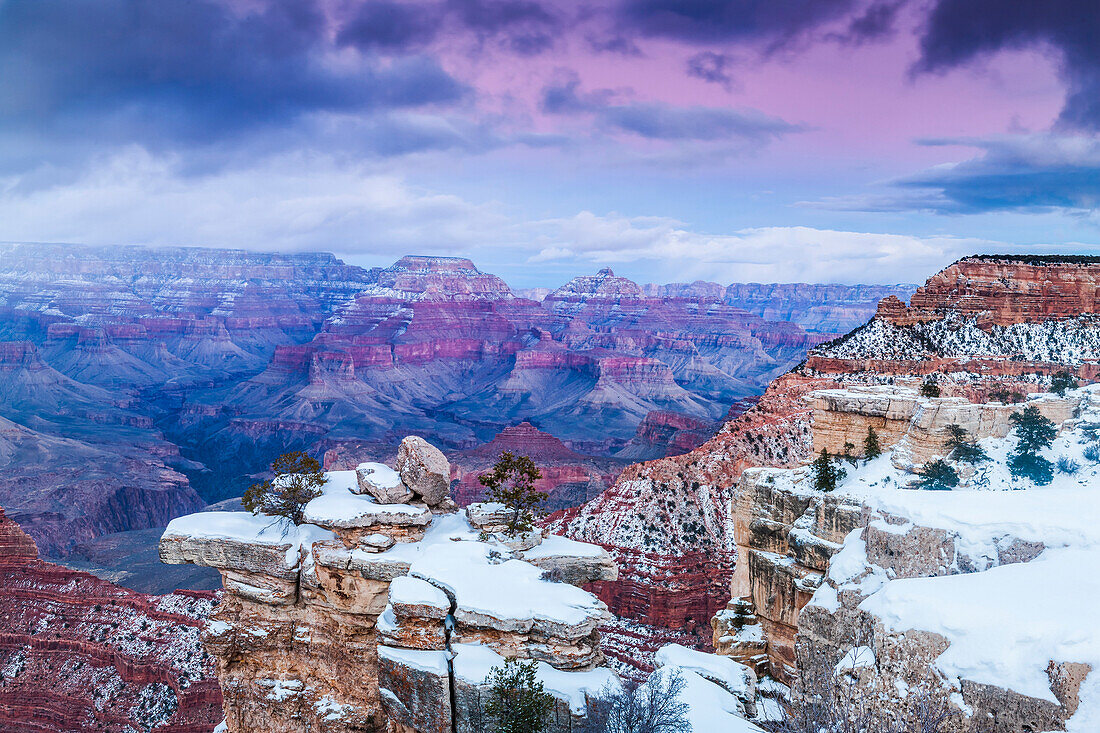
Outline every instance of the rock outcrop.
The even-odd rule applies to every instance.
[[[750,468],[742,472],[729,509],[737,558],[730,604],[711,621],[717,650],[793,685],[795,699],[833,694],[837,686],[856,691],[886,715],[916,722],[922,712],[943,706],[945,731],[1015,733],[1036,730],[1088,730],[1099,710],[1088,707],[1091,671],[1100,665],[1100,649],[1074,643],[1095,592],[1086,570],[1097,547],[1092,518],[1100,504],[1087,488],[1097,471],[1095,386],[1051,395],[1050,374],[1066,370],[1090,380],[1100,357],[1100,329],[1092,296],[1097,265],[1092,259],[995,257],[966,258],[930,279],[907,305],[888,297],[868,325],[814,351],[795,374],[824,380],[805,394],[812,450],[851,455],[846,476],[834,493],[814,491],[808,468]],[[1048,489],[1012,474],[1007,465],[1015,444],[1010,416],[1031,405],[1061,430],[1045,457],[1062,465]],[[914,489],[916,473],[934,459],[947,459],[958,471],[959,485],[951,492]],[[945,444],[949,425],[959,425],[980,443],[990,459],[973,465],[954,460]],[[860,459],[869,428],[876,432],[884,455],[870,462]]]
[[[1100,374],[1100,306],[1094,296],[1100,264],[1095,258],[1006,256],[965,257],[929,279],[928,283],[917,290],[907,307],[896,298],[885,298],[872,321],[842,338],[811,351],[805,368],[821,373],[927,374],[931,372],[1004,376],[1047,374],[1068,370],[1090,380]]]
[[[716,424],[734,401],[753,394],[823,339],[789,322],[746,312],[707,292],[655,298],[611,272],[580,279],[538,301],[516,296],[501,279],[460,258],[406,256],[389,267],[364,270],[325,254],[273,254],[191,248],[83,247],[0,244],[0,417],[24,429],[7,455],[23,457],[3,472],[11,486],[0,485],[0,497],[48,556],[82,561],[78,550],[106,534],[121,543],[198,506],[239,496],[276,456],[291,449],[346,457],[347,467],[393,459],[392,448],[404,434],[424,435],[452,454],[482,445],[526,420],[592,460],[542,466],[555,491],[555,509],[582,503],[610,484],[621,465],[612,455],[625,449],[622,461],[659,456],[651,442],[675,423]],[[678,428],[668,442],[681,452],[701,442],[708,430]],[[103,569],[120,577],[143,571],[129,566]],[[828,295],[838,309],[844,294]]]
[[[129,591],[89,575],[39,560],[33,540],[0,511],[0,687],[0,725],[4,730],[67,733],[72,731],[139,730],[167,733],[208,733],[221,717],[221,696],[213,671],[213,660],[203,653],[198,633],[216,601],[213,594],[181,592],[164,596],[148,596]]]
[[[387,488],[415,496],[406,504],[380,504],[362,490],[356,471],[330,471],[322,494],[304,507],[305,525],[280,529],[270,518],[230,512],[210,512],[174,520],[161,539],[161,558],[168,563],[195,563],[220,569],[226,590],[204,640],[217,661],[228,731],[366,731],[382,724],[397,732],[474,731],[476,704],[490,669],[509,657],[536,660],[539,674],[557,699],[553,731],[568,731],[585,711],[586,700],[618,680],[604,665],[597,626],[609,618],[605,605],[578,585],[617,577],[610,556],[599,547],[535,532],[517,542],[499,533],[501,507],[475,505],[458,513],[447,495],[436,496],[438,478],[449,475],[446,459],[422,439],[407,438],[401,451],[400,486]],[[368,476],[385,473],[375,467]]]
[[[653,653],[665,643],[674,642],[705,648],[712,646],[710,619],[727,605],[735,555],[734,539],[729,530],[729,506],[742,470],[755,465],[795,466],[811,454],[810,407],[802,396],[817,388],[835,386],[830,380],[789,375],[776,381],[756,405],[727,423],[715,437],[689,454],[630,466],[609,490],[582,507],[550,516],[545,526],[571,538],[604,546],[620,566],[620,577],[615,581],[595,583],[591,589],[628,623],[604,629],[607,646],[624,665],[645,671],[652,668]]]
[[[1100,709],[1084,705],[1090,672],[1100,663],[1100,646],[1072,642],[1087,624],[1096,590],[1087,570],[1100,545],[1095,523],[1100,503],[1091,488],[1100,466],[1080,454],[1094,442],[1092,432],[1100,422],[1100,393],[1092,386],[1055,399],[1037,396],[1029,402],[1047,406],[1062,432],[1049,452],[1081,465],[1076,475],[1057,474],[1049,488],[1010,475],[1005,466],[1014,438],[990,437],[981,442],[991,459],[950,492],[922,491],[906,487],[914,479],[909,462],[887,454],[872,462],[849,467],[850,474],[834,494],[812,490],[808,469],[748,469],[742,475],[733,512],[739,562],[732,593],[742,598],[713,622],[719,651],[740,660],[751,659],[764,640],[770,673],[793,683],[800,694],[820,694],[821,671],[856,669],[859,689],[897,716],[918,715],[917,703],[947,706],[945,730],[1014,733],[1033,730],[1084,730]],[[996,411],[1001,405],[974,405]]]

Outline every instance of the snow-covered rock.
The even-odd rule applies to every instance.
[[[402,441],[399,448],[396,462],[397,470],[403,483],[429,506],[433,507],[443,504],[449,495],[451,471],[449,462],[440,450],[422,438],[415,436],[409,436]]]
[[[209,652],[224,662],[218,666],[226,696],[227,724],[231,730],[299,731],[303,720],[314,720],[325,732],[352,733],[379,713],[405,730],[451,732],[451,683],[458,684],[451,663],[457,646],[471,646],[466,660],[517,658],[538,660],[540,677],[561,701],[555,709],[553,732],[572,731],[590,692],[617,679],[603,665],[597,626],[609,617],[606,606],[588,591],[548,576],[544,568],[521,557],[539,548],[523,541],[516,549],[472,525],[465,513],[447,512],[441,502],[431,510],[423,503],[378,504],[373,494],[360,494],[360,471],[335,471],[327,473],[322,495],[307,503],[303,514],[310,524],[274,528],[271,519],[240,512],[207,513],[178,519],[163,536],[162,555],[166,561],[210,564],[222,571],[226,597],[204,635]],[[597,547],[556,537],[536,560],[573,569],[572,576],[578,583],[598,573],[606,575],[606,552]],[[432,452],[415,449],[425,467],[432,463]],[[484,675],[467,685],[473,690],[484,681]]]
[[[407,502],[413,498],[413,494],[403,483],[398,473],[385,464],[368,462],[360,464],[356,469],[358,492],[369,494],[382,504],[398,504]]]

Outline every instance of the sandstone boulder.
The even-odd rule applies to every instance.
[[[449,462],[440,450],[419,436],[408,436],[400,444],[396,464],[401,480],[406,487],[422,498],[428,506],[438,506],[448,498],[451,472]]]
[[[373,497],[382,504],[399,504],[407,502],[413,498],[413,494],[405,485],[396,471],[381,463],[362,463],[356,469],[356,473],[358,493],[366,493]]]
[[[523,560],[542,569],[549,579],[578,586],[599,581],[614,581],[618,579],[618,568],[607,551],[596,545],[578,542],[552,534],[536,547],[520,553]]]

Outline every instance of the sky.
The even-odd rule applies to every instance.
[[[1100,252],[1100,3],[1090,0],[445,0],[0,0],[0,240],[229,247],[268,251],[329,251],[356,265],[387,265],[406,253],[466,256],[518,287],[549,286],[605,266],[641,282],[694,281],[918,282],[962,255],[984,252]]]

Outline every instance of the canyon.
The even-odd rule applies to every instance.
[[[155,730],[165,733],[208,733],[221,717],[221,692],[213,676],[214,664],[200,644],[200,632],[217,601],[215,594],[183,591],[163,596],[148,596],[130,591],[93,576],[39,560],[35,542],[0,510],[0,657],[0,719],[5,730],[34,731]]]
[[[557,680],[554,726],[569,731],[596,697],[595,684],[560,685],[562,679],[660,679],[671,664],[715,685],[713,668],[727,661],[745,683],[724,703],[736,730],[778,719],[781,708],[843,689],[860,689],[882,714],[915,723],[935,706],[950,733],[1020,733],[1038,730],[1088,731],[1100,717],[1095,674],[1100,648],[1075,641],[1091,622],[1100,504],[1095,495],[1100,394],[1091,384],[1100,364],[1100,319],[1094,298],[1096,259],[989,256],[964,258],[931,278],[906,303],[886,293],[869,321],[843,337],[821,340],[802,363],[772,381],[762,395],[730,400],[718,416],[651,408],[618,441],[561,438],[536,415],[485,431],[482,443],[441,442],[442,452],[413,436],[378,450],[375,439],[342,439],[335,428],[319,441],[331,486],[292,534],[270,532],[270,521],[241,512],[208,511],[173,521],[159,542],[163,561],[216,568],[226,591],[203,636],[225,695],[226,730],[293,730],[304,714],[318,730],[365,730],[382,721],[398,732],[468,730],[477,688],[491,667],[510,657],[536,659],[541,680]],[[642,319],[648,290],[603,271],[544,296],[549,327],[513,352],[534,364],[599,364],[599,381],[640,397],[670,394],[657,357],[667,353],[635,332]],[[395,285],[434,303],[436,274],[391,272],[358,294],[306,343],[300,367],[329,394],[356,375],[354,349],[371,347],[369,334],[391,317]],[[521,446],[547,467],[543,483],[556,509],[529,538],[507,539],[477,480],[499,451]],[[1058,434],[1044,455],[1060,466],[1047,487],[1008,471],[1015,440],[1011,417],[1027,406],[1053,422]],[[532,582],[530,597],[578,592],[572,607],[592,610],[577,626],[538,615],[558,601],[517,609],[488,608],[469,568],[482,568],[494,588]],[[463,263],[444,263],[471,279],[455,299],[483,298],[504,352],[510,349],[507,327],[531,311]],[[431,309],[433,326],[409,351],[389,350],[391,369],[423,365],[424,354],[453,349],[466,361],[490,347],[441,341],[440,311]],[[911,486],[924,466],[941,458],[958,467],[959,485],[952,491],[922,491]],[[963,426],[991,459],[974,467],[955,460],[945,444],[949,425]],[[834,492],[814,490],[809,461],[824,449],[846,472]],[[25,533],[0,533],[0,550],[24,564],[30,552]],[[1069,372],[1087,386],[1051,393],[1053,373]],[[877,434],[883,454],[871,461],[861,455],[869,429]],[[654,349],[649,356],[618,356],[624,340]],[[608,332],[586,325],[598,311],[612,314]],[[675,302],[664,310],[688,321],[694,306]],[[27,427],[15,423],[5,429],[12,446]],[[397,486],[371,478],[389,471],[396,466]],[[998,634],[988,635],[989,608],[996,608]],[[38,363],[30,347],[10,359]],[[702,389],[683,404],[706,404]]]
[[[862,689],[861,704],[878,705],[897,720],[940,705],[950,731],[1092,730],[1096,713],[1090,703],[1097,656],[1091,646],[1074,651],[1062,643],[1089,626],[1096,590],[1083,579],[1096,545],[1090,529],[1098,501],[1089,487],[1099,467],[1090,455],[1096,410],[1094,388],[1050,395],[1051,374],[1065,372],[1091,382],[1099,362],[1095,258],[980,256],[955,262],[916,291],[909,304],[885,297],[872,320],[849,335],[812,349],[805,363],[773,382],[757,405],[725,425],[713,439],[689,453],[627,469],[613,487],[590,503],[552,518],[550,527],[571,537],[599,542],[621,563],[620,578],[592,587],[619,616],[620,654],[644,670],[655,646],[690,627],[711,647],[780,683],[783,704],[844,689]],[[1009,417],[1029,405],[1057,426],[1061,434],[1045,455],[1061,466],[1050,489],[1011,476],[1007,468],[1013,441]],[[948,456],[947,425],[960,425],[985,448],[992,460],[975,469],[959,463],[960,487],[949,493],[909,489],[928,462]],[[834,493],[813,490],[807,463],[823,449],[840,458],[850,475]],[[1057,595],[1060,610],[1042,626],[1051,632],[1032,638],[1038,614],[1030,600]],[[1010,642],[982,637],[988,596]],[[875,431],[886,455],[870,462],[859,459],[869,428]],[[719,549],[722,567],[707,567],[698,550]],[[702,630],[698,618],[724,603]],[[707,583],[715,576],[729,582],[725,590]],[[660,594],[682,578],[683,585],[663,599]]]
[[[843,331],[852,312],[871,313],[870,286],[830,286],[827,296],[816,286],[737,286],[744,309],[722,293],[689,288],[660,294],[606,270],[542,293],[540,301],[519,297],[501,280],[464,259],[409,256],[386,268],[359,268],[327,254],[271,254],[201,249],[1,244],[0,254],[0,505],[33,536],[44,555],[148,591],[171,591],[149,571],[156,531],[174,517],[240,495],[282,451],[300,449],[348,466],[367,460],[389,460],[399,437],[415,432],[438,443],[453,459],[462,502],[477,496],[474,474],[485,465],[487,447],[548,436],[565,449],[543,450],[544,485],[558,510],[597,497],[629,462],[690,450],[710,436],[731,408],[803,358],[808,349]],[[810,331],[776,314],[798,311],[803,299],[827,298]],[[171,575],[172,580],[208,587],[210,575]],[[516,436],[529,425],[540,434]],[[889,289],[904,298],[907,285]]]

